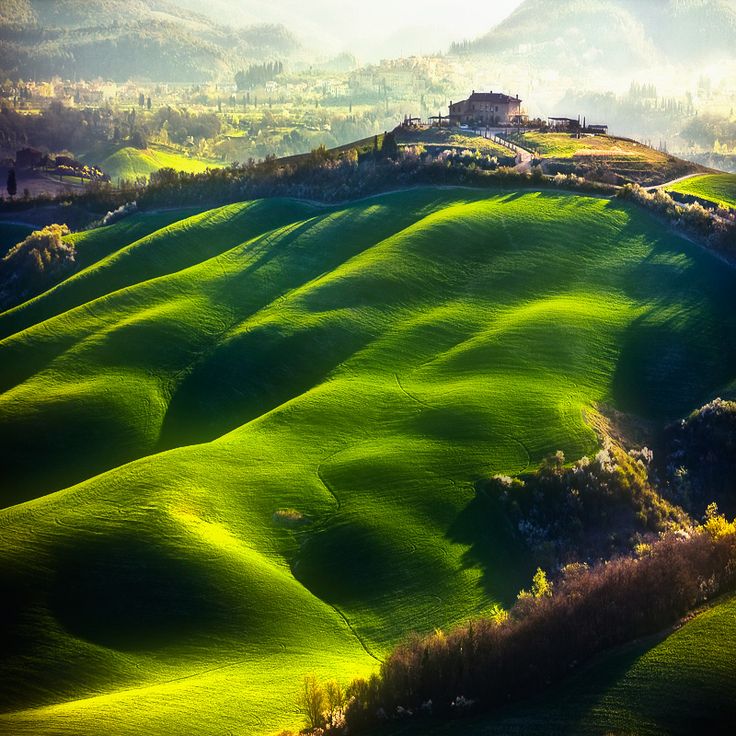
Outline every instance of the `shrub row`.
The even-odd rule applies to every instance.
[[[695,236],[709,248],[723,252],[730,256],[736,255],[736,215],[734,211],[721,208],[710,209],[697,202],[686,204],[680,204],[664,190],[658,189],[650,192],[636,184],[627,184],[619,190],[618,197],[632,201],[672,221],[678,228]]]
[[[471,709],[486,710],[536,694],[600,652],[659,631],[676,623],[681,617],[717,594],[733,589],[736,583],[736,524],[727,522],[712,504],[703,524],[688,531],[669,532],[652,545],[640,549],[638,556],[620,558],[591,567],[579,563],[566,567],[553,587],[539,570],[531,593],[522,593],[508,614],[473,621],[446,634],[439,631],[427,637],[414,636],[393,651],[372,679],[355,681],[348,687],[345,723],[352,733],[365,733],[386,719],[427,714],[447,716]]]

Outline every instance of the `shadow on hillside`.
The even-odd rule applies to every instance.
[[[211,571],[200,563],[177,556],[163,546],[137,537],[122,536],[74,540],[74,545],[57,551],[55,558],[55,574],[51,582],[48,601],[50,612],[69,633],[89,642],[124,651],[155,649],[197,634],[205,636],[207,630],[228,618],[228,611]]]
[[[707,401],[724,386],[733,381],[736,362],[736,324],[724,316],[733,314],[736,309],[736,281],[733,270],[668,233],[663,235],[660,228],[649,253],[629,266],[619,281],[624,294],[648,310],[630,323],[620,340],[622,346],[613,379],[614,404],[620,409],[655,418],[674,419]]]
[[[528,552],[520,542],[505,514],[497,502],[479,489],[476,483],[476,495],[457,517],[446,535],[452,542],[470,546],[463,556],[463,563],[466,568],[476,567],[482,569],[482,585],[485,594],[505,606],[512,604],[519,591],[531,578],[535,568]]]
[[[711,399],[715,393],[732,379],[736,355],[733,343],[723,342],[715,343],[709,337],[704,325],[694,321],[691,325],[681,323],[684,318],[658,321],[649,314],[638,318],[629,325],[621,341],[622,346],[612,381],[614,405],[621,410],[656,419],[673,420],[682,416]]]
[[[177,389],[169,404],[160,434],[159,449],[167,449],[188,443],[210,441],[280,406],[323,382],[330,373],[369,341],[368,337],[341,324],[326,324],[308,329],[293,331],[282,325],[268,324],[235,336],[217,346],[196,364]]]

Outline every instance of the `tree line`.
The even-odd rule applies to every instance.
[[[14,151],[27,145],[52,150],[84,150],[100,143],[129,144],[139,148],[146,148],[149,136],[162,136],[173,143],[184,145],[190,139],[212,139],[221,132],[221,121],[215,113],[193,113],[187,110],[168,106],[159,108],[153,112],[108,108],[71,108],[58,101],[54,101],[38,115],[23,115],[6,106],[0,108],[0,149]]]
[[[271,61],[263,63],[250,65],[246,70],[239,70],[235,75],[235,82],[239,91],[252,89],[255,87],[262,86],[267,82],[276,79],[279,75],[283,73],[283,63],[280,61]]]

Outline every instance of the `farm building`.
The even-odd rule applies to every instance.
[[[549,125],[552,130],[559,132],[569,132],[574,134],[585,133],[604,135],[608,134],[608,126],[604,124],[588,124],[584,117],[582,124],[580,118],[552,117],[548,117]]]
[[[486,93],[473,91],[471,95],[467,100],[454,103],[450,101],[449,112],[449,117],[451,124],[507,125],[517,122],[521,115],[521,101],[518,96],[514,97],[501,93],[490,92]]]

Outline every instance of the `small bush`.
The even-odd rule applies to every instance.
[[[283,509],[279,509],[273,514],[273,518],[276,523],[284,526],[291,527],[303,525],[309,523],[309,519],[296,509],[290,508]]]
[[[305,677],[298,701],[298,705],[305,718],[307,727],[312,729],[321,728],[324,724],[324,714],[326,709],[327,701],[324,690],[314,674]]]
[[[4,309],[19,303],[43,291],[54,283],[72,272],[75,266],[76,252],[73,244],[64,241],[63,237],[69,234],[69,228],[63,224],[52,224],[32,233],[10,250],[0,262],[0,309]]]

